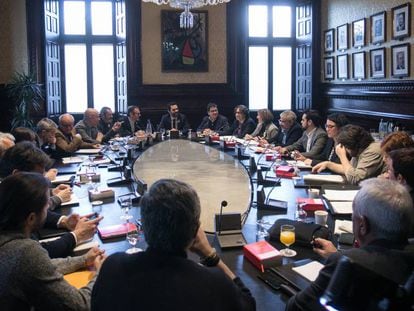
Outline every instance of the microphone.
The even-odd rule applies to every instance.
[[[218,228],[219,226],[218,235],[222,234],[221,233],[221,230],[222,216],[223,207],[226,207],[228,205],[227,201],[223,200],[220,205],[220,211],[218,223]]]

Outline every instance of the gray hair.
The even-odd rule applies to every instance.
[[[360,183],[361,189],[355,197],[353,204],[354,214],[366,217],[370,230],[376,238],[384,238],[393,241],[406,241],[414,224],[414,212],[412,199],[407,189],[402,185],[395,181],[377,178],[371,178]]]
[[[296,120],[297,118],[296,114],[292,111],[290,110],[287,110],[283,111],[280,115],[280,117],[284,117],[288,120],[293,124]]]
[[[47,131],[47,132],[52,130],[57,129],[57,124],[52,120],[48,118],[43,118],[37,123],[37,127],[36,130],[38,134],[42,132],[43,131]]]

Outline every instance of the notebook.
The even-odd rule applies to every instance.
[[[242,232],[241,215],[240,213],[234,213],[230,214],[216,214],[215,219],[216,237],[219,244],[222,249],[227,248],[237,248],[242,247],[247,244],[246,240]]]

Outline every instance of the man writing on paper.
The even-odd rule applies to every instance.
[[[141,200],[141,214],[144,234],[148,247],[146,251],[130,255],[123,253],[118,253],[109,257],[103,266],[92,294],[92,310],[193,310],[202,311],[221,310],[232,311],[255,310],[255,300],[239,278],[227,267],[210,245],[204,232],[200,227],[200,202],[198,196],[192,187],[182,182],[169,179],[163,179],[154,183]],[[187,258],[187,249],[201,256],[201,265]]]
[[[383,179],[374,178],[361,182],[361,189],[354,198],[352,219],[354,236],[360,247],[339,252],[330,241],[319,238],[315,239],[314,246],[314,251],[320,255],[328,259],[325,266],[319,273],[318,278],[304,290],[300,292],[289,300],[286,310],[325,310],[319,303],[319,299],[325,291],[342,255],[346,256],[358,264],[398,284],[404,284],[414,269],[414,250],[408,243],[408,237],[414,225],[414,210],[411,198],[407,190],[401,185],[396,182]]]

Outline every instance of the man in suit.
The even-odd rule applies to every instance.
[[[297,117],[295,113],[290,110],[285,110],[280,115],[279,124],[280,130],[276,136],[276,137],[268,141],[264,139],[260,140],[260,144],[265,145],[270,143],[276,146],[282,146],[282,147],[293,144],[295,142],[302,136],[303,131],[300,125],[296,121]]]
[[[127,112],[127,116],[123,118],[121,127],[119,131],[120,132],[120,136],[124,137],[125,136],[131,136],[135,135],[136,132],[141,133],[143,134],[145,130],[145,127],[141,121],[141,114],[140,109],[138,106],[132,105],[134,106],[129,106]]]
[[[214,133],[221,135],[229,129],[229,123],[227,118],[219,113],[217,105],[214,103],[209,103],[207,106],[207,112],[208,116],[205,116],[200,124],[197,129],[197,132],[201,132],[205,135],[210,135]]]
[[[361,189],[354,198],[352,220],[354,236],[360,247],[338,252],[332,242],[319,238],[315,239],[314,246],[314,251],[320,255],[328,259],[324,267],[320,272],[316,280],[303,290],[289,300],[286,310],[327,310],[319,304],[319,299],[325,291],[342,256],[346,256],[359,265],[378,274],[387,279],[399,284],[404,284],[414,269],[414,249],[408,245],[408,237],[414,225],[414,210],[411,198],[407,190],[401,185],[396,182],[383,179],[374,178],[361,182]],[[349,301],[357,306],[359,310],[368,310],[369,294],[371,288],[353,283],[355,296]],[[371,280],[371,286],[375,281]]]
[[[75,125],[75,129],[77,133],[81,135],[83,141],[88,143],[99,144],[101,143],[103,136],[102,132],[99,131],[98,126],[100,118],[99,113],[96,109],[92,108],[88,108],[84,113],[84,118]]]
[[[65,113],[59,117],[59,125],[57,130],[55,134],[56,136],[56,154],[60,157],[69,156],[76,151],[83,148],[97,148],[101,147],[97,144],[84,142],[80,134],[76,134],[74,128],[74,118],[71,114]]]
[[[285,147],[276,147],[276,150],[282,153],[285,153],[293,151],[298,152],[297,156],[303,155],[301,156],[312,158],[320,154],[323,150],[328,139],[327,134],[321,127],[322,119],[317,111],[313,110],[308,110],[303,113],[301,123],[304,132],[301,138],[294,143]]]
[[[106,143],[107,142],[116,135],[119,134],[121,127],[122,123],[118,121],[114,123],[113,120],[113,113],[110,107],[103,107],[100,112],[100,118],[98,126],[98,130],[103,134],[102,143]]]
[[[148,247],[145,251],[130,255],[123,253],[118,253],[110,256],[102,267],[92,294],[92,310],[137,310],[136,302],[139,301],[139,308],[143,310],[194,310],[203,311],[218,310],[239,311],[255,310],[255,301],[250,292],[219,257],[216,252],[210,245],[204,232],[200,227],[200,202],[197,194],[191,186],[180,181],[168,179],[163,179],[154,183],[141,200],[141,214],[144,234]],[[191,251],[200,256],[201,265],[187,258],[187,251]]]
[[[165,129],[166,131],[170,130],[177,131],[181,131],[183,135],[187,134],[190,127],[186,116],[183,114],[179,112],[179,108],[177,103],[175,102],[170,102],[168,105],[168,113],[163,115],[160,122],[158,126],[158,131],[160,131],[160,129]]]

